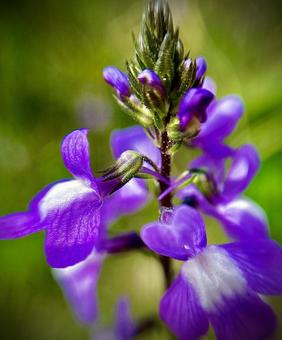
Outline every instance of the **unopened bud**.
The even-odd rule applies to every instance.
[[[199,57],[197,58],[196,59],[196,78],[198,82],[203,76],[204,76],[207,69],[207,64],[205,59],[203,58],[205,57]]]
[[[130,90],[130,86],[129,81],[127,75],[115,67],[109,66],[110,67],[106,67],[103,71],[103,76],[105,81],[114,88],[120,100],[124,101],[124,98],[129,97],[131,92]]]
[[[206,111],[214,96],[211,92],[205,89],[199,88],[192,88],[184,95],[181,101],[177,115],[180,121],[180,125],[181,131],[185,131],[193,117],[196,116],[201,123],[205,121],[207,116]]]

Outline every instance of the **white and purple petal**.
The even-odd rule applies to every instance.
[[[141,232],[141,237],[144,243],[151,249],[157,253],[180,260],[185,260],[201,251],[206,245],[206,238],[204,221],[202,219],[199,213],[193,208],[182,205],[173,212],[171,222],[168,224],[160,222],[156,222],[150,223],[144,226]]]
[[[97,296],[96,287],[103,259],[103,255],[93,252],[85,260],[73,266],[61,269],[53,269],[53,275],[60,285],[76,316],[80,322],[91,325],[96,320],[98,315]]]
[[[269,236],[268,223],[266,215],[260,206],[251,200],[246,198],[239,198],[231,201],[231,202],[219,204],[215,207],[217,212],[216,217],[222,224],[228,236],[236,240],[242,240],[251,239],[249,240],[264,238],[268,238]]]
[[[236,295],[244,295],[247,289],[247,282],[239,267],[237,266],[235,262],[224,249],[217,247],[219,246],[209,245],[205,250],[190,260],[184,263],[181,270],[181,274],[184,279],[191,284],[196,292],[202,307],[207,312],[215,311],[220,308],[224,302],[224,298],[231,298]]]
[[[192,340],[197,339],[204,335],[208,331],[209,323],[206,312],[202,308],[197,294],[194,288],[180,275],[179,275],[168,290],[162,299],[160,305],[160,317],[168,326],[175,335],[181,340]]]
[[[273,333],[276,325],[275,317],[270,307],[260,300],[260,298],[252,292],[253,285],[250,278],[246,276],[244,266],[248,266],[248,261],[252,262],[250,257],[240,266],[236,258],[236,249],[239,257],[243,253],[237,250],[242,248],[241,243],[236,243],[224,246],[209,246],[200,254],[183,265],[181,273],[182,277],[192,286],[196,293],[203,309],[206,313],[215,330],[217,338],[221,340],[230,339],[236,340],[239,339],[264,339],[268,336]],[[259,266],[256,268],[252,268],[252,275],[259,277],[264,274]],[[254,253],[259,257],[259,252],[256,246]],[[249,241],[249,249],[253,246]]]
[[[250,288],[260,294],[273,295],[282,294],[282,248],[276,242],[269,239],[261,240],[252,239],[254,240],[250,240],[242,242],[238,242],[222,245],[220,247],[225,250],[235,263],[243,274]]]
[[[98,239],[99,234],[101,199],[99,194],[84,182],[79,180],[72,180],[58,183],[51,188],[41,200],[38,205],[42,224],[46,230],[45,249],[48,263],[53,267],[60,268],[69,266],[84,260],[90,253],[96,240]]]

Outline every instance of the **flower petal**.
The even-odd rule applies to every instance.
[[[190,164],[189,169],[193,168],[200,169],[204,170],[211,178],[216,184],[217,190],[221,190],[223,186],[223,182],[225,173],[225,159],[221,157],[210,156],[212,155],[205,153],[204,154],[193,160]]]
[[[53,275],[60,285],[65,295],[78,319],[83,323],[88,324],[92,324],[97,318],[98,311],[97,302],[97,296],[96,287],[103,259],[103,256],[94,252],[83,261],[73,266],[62,269],[53,269]]]
[[[118,339],[125,340],[129,340],[133,337],[136,326],[131,314],[129,300],[125,298],[120,298],[117,304],[116,317],[116,334]]]
[[[208,331],[209,323],[206,314],[200,305],[199,300],[192,286],[179,275],[168,290],[162,299],[160,305],[160,317],[168,326],[177,337],[182,340],[191,339],[189,340],[197,339],[204,335]]]
[[[233,244],[221,246],[210,245],[201,253],[192,259],[185,262],[181,270],[181,274],[184,280],[190,284],[193,288],[203,309],[207,314],[209,319],[214,326],[217,338],[222,340],[229,339],[237,340],[238,339],[262,339],[271,334],[275,327],[275,318],[273,313],[270,308],[259,299],[255,294],[250,291],[250,281],[246,278],[243,267],[238,262],[234,256],[228,249],[233,246],[240,249],[242,243],[238,242]],[[259,268],[252,268],[257,276],[262,275]],[[253,244],[248,243],[250,249]],[[246,266],[247,260],[244,264]]]
[[[133,179],[127,183],[127,184],[110,196],[105,201],[103,205],[101,214],[103,218],[104,223],[108,225],[116,220],[123,215],[131,214],[136,212],[143,208],[149,199],[150,195],[145,182],[139,179]]]
[[[202,87],[203,88],[211,92],[215,95],[216,95],[217,89],[217,87],[215,81],[211,78],[207,76],[208,77],[205,77]]]
[[[205,225],[199,213],[194,209],[190,207],[182,205],[183,206],[178,207],[173,214],[171,223],[167,224],[159,222],[154,222],[144,226],[141,232],[141,238],[148,247],[159,254],[181,260],[187,260],[187,258],[196,254],[206,245]]]
[[[97,192],[85,185],[82,181],[76,180],[59,183],[51,188],[39,203],[39,209],[43,225],[46,229],[45,249],[48,263],[53,267],[60,268],[69,266],[79,262],[86,258],[90,253],[93,247],[95,240],[97,240],[99,235],[100,215],[101,200]]]
[[[160,165],[161,158],[159,150],[157,148],[149,138],[146,134],[143,128],[139,126],[135,126],[124,129],[118,130],[113,131],[111,135],[111,144],[114,156],[117,158],[126,150],[133,150],[138,152],[141,154],[145,155],[155,162],[158,165]]]
[[[269,239],[267,240],[259,240],[253,239],[253,241],[248,241],[232,243],[220,246],[226,251],[227,251],[236,263],[244,275],[250,287],[255,291],[261,294],[271,295],[282,294],[282,269],[281,265],[282,261],[282,248],[275,242]]]
[[[57,182],[50,184],[45,187],[38,193],[34,197],[29,204],[29,208],[28,211],[22,212],[13,213],[5,216],[0,217],[0,239],[12,239],[22,237],[36,232],[44,229],[44,225],[40,224],[42,219],[40,215],[39,207],[39,203],[42,199],[53,186],[64,181],[57,181]]]
[[[255,148],[251,145],[246,144],[237,149],[234,154],[232,163],[226,178],[223,193],[224,196],[229,198],[230,200],[240,193],[244,191],[247,187],[255,175],[258,170],[260,165],[260,161],[259,156]]]
[[[103,74],[104,80],[116,90],[117,94],[121,100],[125,97],[129,97],[130,95],[130,86],[128,78],[128,76],[117,68],[116,67],[108,66],[110,67],[106,67],[103,71]]]
[[[86,180],[93,181],[93,176],[90,161],[90,156],[89,145],[87,137],[88,129],[83,129],[81,130],[76,130],[67,135],[63,140],[61,146],[61,150],[64,163],[66,167],[74,177]]]
[[[229,254],[223,249],[214,245],[209,245],[208,247],[196,256],[184,263],[181,270],[181,274],[184,279],[191,284],[197,294],[202,307],[207,312],[212,312],[218,310],[224,304],[224,299],[233,297],[239,295],[244,295],[247,289],[247,283],[243,274],[237,264]]]
[[[13,239],[25,236],[39,231],[43,229],[41,225],[40,226],[40,221],[38,215],[34,212],[29,211],[27,212],[20,212],[7,215],[0,218],[0,239]]]
[[[251,200],[246,198],[240,198],[230,202],[226,204],[219,204],[216,208],[218,214],[218,218],[221,222],[227,234],[231,237],[235,239],[241,240],[252,239],[267,238],[269,237],[268,228],[268,224],[266,216],[264,212],[261,207]]]
[[[200,122],[204,122],[206,119],[206,112],[207,108],[215,96],[209,91],[205,89],[201,88],[192,88],[184,95],[180,103],[179,108],[177,115],[179,117],[182,130],[185,130],[193,116],[196,116]]]
[[[247,340],[268,339],[275,329],[276,327],[276,319],[274,314],[270,307],[254,294],[249,293],[243,296],[237,296],[231,299],[226,299],[220,309],[215,312],[209,314],[209,318],[215,330],[216,338],[219,340]]]
[[[243,113],[244,109],[243,104],[240,98],[236,96],[227,96],[220,100],[213,102],[209,107],[207,113],[207,121],[202,124],[200,134],[195,138],[194,143],[198,145],[208,145],[211,141],[219,143],[233,131],[238,121],[241,117]]]

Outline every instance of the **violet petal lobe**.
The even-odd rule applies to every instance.
[[[83,260],[90,254],[96,239],[98,239],[100,220],[100,212],[101,202],[100,197],[97,192],[78,179],[65,182],[59,183],[52,187],[42,199],[39,204],[39,207],[42,224],[46,229],[45,250],[48,263],[53,267],[58,268],[67,267]]]
[[[207,316],[200,304],[198,297],[193,288],[189,283],[185,282],[183,278],[179,275],[168,290],[162,299],[160,305],[160,317],[168,326],[175,335],[181,340],[196,340],[205,334],[208,330],[209,324]]]
[[[25,212],[20,212],[7,215],[0,218],[0,239],[13,239],[25,236],[39,231],[43,229],[43,225],[40,225],[40,220],[37,213],[30,211]]]
[[[34,197],[29,204],[28,210],[24,212],[19,212],[0,217],[0,239],[12,239],[22,237],[36,232],[44,229],[46,227],[41,223],[42,219],[40,215],[39,204],[43,198],[52,187],[67,180],[63,180],[52,183],[46,186],[38,193]]]
[[[96,320],[98,315],[97,296],[96,290],[97,282],[101,268],[103,256],[94,252],[92,252],[85,260],[73,266],[61,269],[53,269],[53,275],[60,285],[66,297],[79,321],[90,326]]]
[[[276,319],[274,314],[270,307],[265,303],[255,294],[248,292],[248,294],[235,296],[232,298],[224,299],[223,303],[221,307],[209,314],[209,318],[214,328],[217,340],[249,340],[268,339],[269,337],[274,331],[276,327]]]
[[[229,255],[237,264],[247,281],[249,286],[255,291],[261,294],[272,295],[277,295],[282,293],[282,249],[276,242],[269,239],[259,240],[236,242],[219,246],[229,253]]]
[[[244,108],[243,104],[240,98],[236,96],[227,96],[217,101],[214,101],[209,107],[207,113],[207,118],[206,122],[202,124],[200,134],[195,138],[194,143],[199,145],[208,144],[212,141],[215,142],[215,141],[220,142],[232,132],[236,126],[238,121],[243,114]]]
[[[125,298],[120,298],[117,304],[116,317],[116,324],[115,328],[118,339],[123,340],[129,340],[133,338],[135,329],[136,329],[136,325],[132,317],[130,307],[129,300]]]
[[[124,151],[129,150],[133,150],[138,152],[141,154],[145,155],[155,162],[158,165],[160,165],[161,157],[160,152],[146,134],[144,130],[141,126],[133,126],[128,128],[113,131],[111,135],[111,145],[113,152],[115,158],[118,158]]]
[[[110,66],[105,68],[104,67],[103,74],[104,80],[115,89],[120,99],[122,99],[125,97],[129,97],[130,95],[130,86],[128,78],[128,76],[117,68],[115,67]]]
[[[150,223],[144,226],[141,232],[141,238],[148,247],[157,253],[180,260],[186,260],[190,257],[198,253],[206,244],[205,225],[199,213],[193,208],[183,205],[178,207],[173,214],[172,220],[170,224],[166,224],[159,222]]]
[[[87,137],[88,129],[82,129],[80,130],[76,130],[67,135],[63,140],[61,146],[61,151],[64,163],[66,167],[75,178],[78,178],[91,181],[93,180],[93,176],[91,168],[90,159],[90,154],[89,145]]]
[[[255,148],[251,145],[246,144],[237,149],[234,154],[232,163],[228,172],[225,182],[223,193],[223,195],[232,199],[237,195],[245,190],[257,172],[259,168],[260,164],[260,159],[258,154]]]
[[[218,204],[216,208],[218,214],[216,215],[221,222],[228,236],[236,240],[242,240],[251,239],[249,240],[264,238],[269,238],[268,226],[268,222],[265,214],[261,207],[251,200],[246,198],[239,198],[225,204]]]
[[[204,122],[206,119],[206,112],[207,108],[215,96],[209,91],[205,89],[201,88],[192,88],[184,95],[180,103],[179,108],[177,115],[180,120],[181,127],[184,131],[193,116],[196,116],[200,122]]]

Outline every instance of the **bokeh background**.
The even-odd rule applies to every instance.
[[[133,50],[130,31],[138,32],[141,14],[147,1],[44,0],[40,1],[27,0],[9,1],[2,0],[0,8],[0,215],[25,209],[30,198],[47,183],[69,176],[62,163],[59,146],[63,136],[75,128],[89,127],[93,169],[97,170],[109,166],[112,161],[108,140],[112,129],[125,127],[134,124],[115,104],[109,88],[102,80],[101,71],[107,65],[115,65],[124,69],[124,61],[132,56]],[[170,1],[176,24],[181,27],[181,33],[186,49],[190,49],[193,57],[204,55],[208,61],[208,74],[217,81],[219,97],[231,93],[238,93],[245,99],[246,113],[230,142],[234,146],[250,141],[257,146],[262,158],[261,170],[247,191],[248,195],[262,205],[267,213],[273,238],[282,243],[281,208],[282,99],[281,84],[282,75],[281,16],[281,1],[182,0]],[[87,339],[88,330],[76,322],[63,298],[60,289],[54,281],[43,254],[43,232],[23,239],[0,242],[0,339],[71,339]],[[102,324],[111,323],[116,298],[121,294],[131,297],[134,316],[138,318],[157,313],[157,305],[163,289],[162,273],[158,263],[144,254],[133,253],[107,259],[99,283],[99,292]],[[157,215],[157,205],[153,203],[138,214],[120,220],[112,229],[113,234],[123,230],[138,229],[146,222],[151,221]],[[213,221],[208,220],[210,241],[219,242],[225,238]],[[161,328],[145,335],[139,339],[166,339],[165,330]],[[176,167],[182,169],[190,156],[186,150],[182,150],[182,157],[176,159]],[[274,306],[281,320],[282,298],[275,299]],[[282,339],[281,324],[276,339]],[[212,333],[206,339],[212,339]]]

